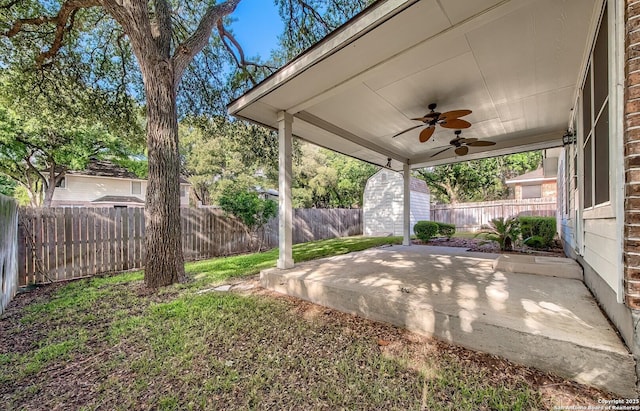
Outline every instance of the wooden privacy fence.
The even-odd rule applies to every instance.
[[[18,287],[18,207],[16,202],[12,199],[6,196],[0,195],[0,315],[15,295]]]
[[[60,281],[106,273],[142,268],[145,258],[144,241],[145,229],[143,208],[22,208],[20,214],[18,273],[20,285]],[[252,251],[260,242],[263,249],[276,247],[278,243],[278,218],[271,220],[259,234],[259,238],[252,238],[238,219],[224,216],[219,210],[182,208],[181,213],[184,257],[187,261],[191,261]],[[362,234],[362,214],[360,209],[296,209],[294,213],[294,243],[344,236]]]
[[[453,205],[431,205],[430,216],[432,221],[437,221],[451,224],[455,224],[457,231],[476,231],[480,229],[482,225],[488,224],[492,219],[502,217],[507,218],[513,216],[556,216],[556,199],[528,199],[526,200],[506,200],[486,202],[460,203]]]

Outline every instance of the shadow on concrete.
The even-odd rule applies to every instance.
[[[635,365],[632,357],[600,310],[584,284],[579,279],[554,277],[551,271],[544,276],[521,273],[513,265],[510,272],[495,269],[501,255],[468,252],[463,249],[419,246],[392,246],[298,264],[291,270],[271,269],[260,274],[263,287],[335,309],[403,327],[411,331],[500,356],[627,397],[635,396]],[[562,270],[567,264],[544,260],[550,270]]]

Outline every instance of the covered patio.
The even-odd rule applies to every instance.
[[[575,131],[575,105],[601,16],[602,0],[379,0],[229,105],[229,114],[278,130],[280,147],[279,170],[279,267],[262,275],[266,287],[350,312],[388,322],[537,367],[626,396],[635,396],[636,373],[633,359],[580,279],[539,276],[512,268],[497,256],[458,254],[410,246],[410,174],[412,169],[561,146],[563,137]],[[292,141],[293,137],[402,173],[404,186],[404,246],[366,252],[294,266],[292,255]],[[453,149],[454,129],[437,124],[427,142],[419,139],[432,104],[437,112],[471,110],[462,118],[472,124],[462,131],[461,137],[496,143],[490,146],[469,146],[467,152]],[[523,264],[560,275],[569,266],[536,259]],[[619,90],[614,88],[609,99],[609,110],[616,114],[621,108]],[[610,124],[614,135],[618,123]]]
[[[261,272],[261,282],[264,287],[335,309],[403,327],[411,331],[500,356],[627,397],[635,396],[635,361],[599,308],[595,300],[581,280],[581,271],[575,261],[566,258],[546,257],[539,259],[535,267],[529,267],[529,259],[511,255],[506,260],[497,254],[467,252],[460,248],[419,246],[391,246],[298,264],[290,270],[273,269]],[[527,273],[528,268],[539,269],[547,275]]]
[[[409,178],[411,169],[559,146],[572,121],[573,106],[581,74],[599,18],[600,1],[596,0],[447,0],[382,0],[376,2],[337,30],[227,106],[230,114],[279,131],[280,147],[279,199],[280,203],[280,269],[293,266],[291,255],[291,154],[293,137],[402,173],[404,177],[405,217],[409,216]],[[471,110],[462,118],[472,126],[463,130],[461,136],[496,143],[491,146],[471,147],[466,155],[458,155],[449,142],[456,137],[454,129],[436,125],[432,137],[424,143],[418,139],[424,124],[414,119],[427,115],[430,104],[436,104],[436,112]],[[409,243],[409,218],[405,218],[405,244]]]

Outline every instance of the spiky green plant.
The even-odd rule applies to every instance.
[[[513,250],[514,243],[518,242],[521,234],[520,224],[517,218],[513,217],[507,218],[506,220],[502,217],[491,220],[489,224],[482,227],[481,231],[476,234],[476,237],[481,237],[491,241],[495,241],[499,244],[501,251],[508,251]]]

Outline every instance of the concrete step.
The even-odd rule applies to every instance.
[[[516,273],[531,274],[583,280],[583,272],[582,268],[575,260],[564,257],[555,257],[509,254],[503,254],[495,261],[494,268],[497,271]]]

